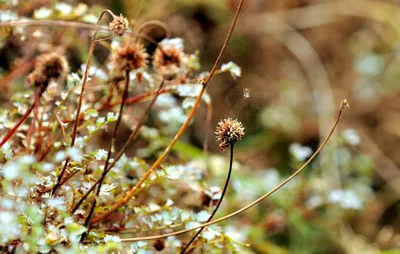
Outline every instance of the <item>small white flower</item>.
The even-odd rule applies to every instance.
[[[104,184],[101,186],[99,195],[102,196],[110,196],[111,189],[112,190],[116,188],[116,187],[113,183],[111,184]]]
[[[106,150],[102,149],[98,149],[95,153],[94,155],[96,160],[99,160],[106,159],[108,152]]]
[[[102,126],[105,122],[105,117],[99,117],[96,121],[96,125],[98,126]]]
[[[96,131],[96,126],[90,125],[88,126],[87,127],[87,128],[89,132],[89,134],[91,134]]]
[[[10,160],[12,157],[13,151],[12,153],[11,145],[8,143],[6,143],[2,146],[4,147],[1,147],[2,152],[4,155],[4,157],[8,160]]]
[[[50,198],[47,202],[49,206],[55,208],[59,208],[63,206],[64,206],[65,202],[62,198]]]
[[[186,229],[190,229],[198,226],[201,225],[199,222],[194,222],[193,221],[186,223],[185,228]],[[197,229],[195,230],[197,231],[201,229],[199,228]]]
[[[114,112],[109,112],[107,115],[107,121],[109,122],[113,122],[117,120],[118,119],[118,115],[113,113]]]
[[[43,162],[42,169],[44,172],[48,172],[53,171],[55,167],[52,163],[48,162],[44,163]]]
[[[204,222],[208,220],[211,214],[208,212],[206,211],[203,211],[199,212],[196,216],[196,220],[199,222]]]
[[[68,155],[71,159],[72,161],[81,162],[83,158],[82,151],[81,152],[78,148],[74,147],[72,147],[68,149]]]
[[[304,146],[299,145],[301,144],[295,143],[293,144],[291,144],[289,148],[289,151],[293,157],[300,161],[303,161],[312,155],[312,149],[308,147]]]
[[[93,14],[89,13],[89,14],[84,15],[82,19],[83,21],[88,23],[95,24],[97,23],[99,17]]]
[[[20,167],[17,163],[13,162],[9,162],[11,163],[8,163],[2,168],[2,172],[4,176],[7,180],[13,180],[17,179],[20,175]]]
[[[182,50],[183,50],[184,46],[183,41],[181,38],[172,38],[170,39],[164,39],[159,43],[161,44],[163,48],[167,49],[168,48],[176,48]]]
[[[0,13],[0,22],[6,22],[16,20],[19,18],[18,14],[15,13],[8,10],[1,10]]]
[[[52,10],[49,9],[44,7],[42,7],[34,11],[34,18],[39,19],[45,19],[49,18],[52,14]]]
[[[104,238],[104,242],[107,242],[105,243],[112,241],[110,242],[114,242],[118,243],[122,241],[121,240],[119,236],[113,235],[106,235]]]
[[[355,146],[360,144],[360,137],[355,129],[348,129],[343,132],[344,137],[349,144]]]
[[[328,200],[332,203],[339,204],[341,207],[349,209],[353,209],[360,210],[362,207],[363,203],[362,201],[357,194],[357,193],[351,190],[343,190],[337,189],[331,191],[328,196]]]
[[[64,151],[60,151],[56,153],[54,159],[56,162],[60,162],[66,159],[67,155]]]
[[[65,15],[69,15],[71,14],[73,10],[72,6],[64,2],[60,2],[55,4],[55,10],[56,10],[61,13],[61,14],[67,16]]]
[[[221,71],[229,71],[232,77],[235,79],[238,77],[241,77],[241,68],[236,64],[232,62],[228,62],[228,63],[222,65],[221,67]]]

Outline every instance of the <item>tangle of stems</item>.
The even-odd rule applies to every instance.
[[[123,92],[121,98],[122,103],[120,105],[118,117],[113,131],[112,138],[111,142],[110,142],[105,163],[103,170],[97,189],[96,194],[93,200],[90,211],[87,217],[85,222],[85,226],[88,230],[81,236],[81,241],[83,241],[87,233],[89,232],[90,228],[90,220],[97,202],[97,199],[100,193],[102,185],[106,176],[109,171],[107,171],[108,165],[111,158],[112,153],[116,138],[118,130],[120,124],[122,119],[123,109],[125,104],[125,100],[128,96],[129,89],[130,75],[130,71],[126,71],[125,76],[125,84]]]
[[[154,171],[164,160],[175,144],[179,139],[189,124],[193,117],[200,103],[202,96],[205,91],[207,86],[214,74],[220,62],[225,51],[234,29],[237,21],[244,2],[244,0],[241,0],[239,4],[223,45],[219,54],[209,74],[205,80],[201,82],[202,84],[202,88],[197,97],[192,109],[187,118],[175,136],[170,143],[163,152],[153,164],[149,170],[145,174],[131,190],[119,201],[108,211],[94,218],[92,222],[93,223],[103,220],[121,207],[125,205],[134,195],[146,180]]]
[[[182,230],[174,232],[158,235],[141,237],[127,238],[121,239],[122,242],[142,241],[159,239],[182,234],[217,223],[224,221],[237,215],[249,209],[259,203],[266,198],[278,190],[286,184],[303,171],[322,149],[327,143],[334,132],[340,120],[345,107],[350,107],[346,99],[341,102],[339,111],[338,116],[334,124],[327,137],[309,159],[296,171],[289,177],[274,188],[270,191],[244,207],[234,212],[224,216],[218,219],[205,223],[199,225],[192,228]]]
[[[141,127],[144,123],[148,114],[150,113],[151,109],[162,89],[164,84],[164,80],[162,80],[160,85],[155,96],[153,98],[150,104],[143,115],[139,122],[136,126],[134,131],[133,131],[128,139],[123,146],[114,159],[114,160],[110,165],[105,172],[106,175],[111,169],[112,169],[122,156],[125,152],[130,144],[137,135]],[[76,212],[76,211],[83,202],[94,189],[100,182],[101,178],[94,183],[91,187],[81,198],[75,205],[72,209],[71,212],[72,214]]]
[[[113,37],[109,37],[101,39],[96,39],[96,36],[99,30],[99,25],[95,30],[90,46],[87,60],[81,88],[75,119],[72,134],[70,148],[74,147],[76,138],[77,130],[79,122],[79,118],[83,101],[84,94],[89,72],[90,67],[95,45],[99,42],[106,40]],[[70,161],[70,157],[66,158],[66,159],[63,167],[52,190],[51,194],[54,195],[57,190],[60,186],[61,181],[65,173],[67,167]],[[114,17],[115,15],[109,10],[104,10],[98,19],[97,23],[98,26],[102,20],[104,15],[107,13]]]

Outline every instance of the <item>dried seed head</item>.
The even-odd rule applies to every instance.
[[[36,62],[34,71],[28,76],[28,80],[31,85],[44,88],[48,85],[49,81],[52,80],[64,77],[68,71],[69,67],[67,62],[64,56],[60,56],[59,54],[55,53],[50,53],[46,54],[43,54],[38,57]]]
[[[156,71],[160,74],[164,76],[171,77],[175,76],[179,71],[181,66],[182,61],[183,53],[180,49],[173,47],[164,48],[158,47],[155,52],[153,58],[153,66]]]
[[[122,74],[128,71],[134,70],[145,67],[147,63],[148,55],[143,45],[138,43],[138,44],[129,45],[121,48],[114,53],[112,57],[112,64],[117,74]]]
[[[341,109],[343,109],[347,107],[350,107],[350,104],[349,104],[347,99],[345,99],[341,101],[341,106],[340,104]]]
[[[215,132],[217,141],[220,142],[220,148],[223,152],[227,147],[234,145],[239,139],[240,141],[244,134],[244,128],[242,124],[242,123],[235,119],[235,120],[229,118],[227,119],[221,120],[218,124],[218,125]]]
[[[113,34],[117,36],[122,36],[128,28],[129,24],[128,20],[120,14],[120,16],[114,16],[114,19],[109,24],[110,29]]]

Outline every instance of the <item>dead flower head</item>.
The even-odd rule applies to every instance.
[[[227,119],[221,120],[218,124],[218,125],[215,132],[217,141],[220,142],[220,148],[223,152],[227,147],[234,145],[239,139],[240,141],[244,134],[244,128],[242,124],[242,123],[235,119],[235,120],[229,118]]]
[[[113,54],[112,59],[112,64],[117,74],[122,74],[128,71],[136,70],[142,68],[144,68],[147,64],[147,60],[149,55],[146,52],[146,50],[143,45],[138,43],[139,44],[135,44],[126,46],[119,49]]]
[[[68,63],[65,58],[65,57],[60,55],[56,53],[46,53],[48,54],[43,54],[38,57],[36,62],[34,71],[28,76],[28,82],[32,85],[37,87],[41,87],[42,89],[46,88],[50,80],[55,80],[59,78],[65,77],[67,73],[69,68]]]
[[[129,24],[128,20],[120,14],[120,16],[114,16],[114,19],[109,24],[110,29],[112,33],[116,36],[122,36],[128,28]]]
[[[158,47],[155,52],[153,58],[153,66],[156,71],[163,76],[172,77],[178,73],[181,67],[183,52],[179,49],[174,47],[170,47],[166,48]]]

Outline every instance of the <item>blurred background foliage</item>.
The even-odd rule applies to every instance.
[[[265,201],[241,215],[222,223],[225,231],[233,230],[232,238],[249,245],[242,249],[240,253],[396,253],[400,243],[400,127],[400,70],[400,5],[398,1],[342,0],[247,0],[222,63],[232,61],[241,67],[242,77],[235,79],[228,74],[217,75],[211,82],[208,91],[212,99],[212,129],[221,118],[232,117],[242,121],[246,129],[246,136],[237,146],[233,177],[228,194],[217,216],[233,212],[274,187],[303,163],[316,149],[332,126],[340,101],[346,97],[352,106],[345,114],[334,137],[320,155],[305,172]],[[104,7],[128,17],[133,24],[155,19],[168,23],[173,37],[184,38],[186,52],[194,52],[198,49],[203,71],[210,69],[220,49],[239,0],[142,0],[118,0],[74,1],[64,1],[74,6],[83,2],[92,13],[99,14]],[[40,37],[32,36],[33,28],[25,29],[27,39],[7,34],[0,42],[1,99],[4,103],[13,91],[24,88],[24,73],[28,73],[33,66],[22,62],[33,58],[25,52],[36,52],[28,47],[56,48],[63,44],[73,72],[77,72],[87,56],[90,31],[82,29],[47,27]],[[198,111],[183,140],[175,146],[176,160],[202,164],[205,160],[202,151],[207,133],[204,129],[207,107],[203,105]],[[209,147],[207,181],[210,186],[222,186],[227,170],[227,154],[220,153],[210,131],[207,142]],[[45,0],[20,1],[18,5],[12,7],[11,1],[3,0],[0,4],[23,16],[41,15],[36,11],[42,7],[52,7],[57,1]],[[174,202],[181,207],[200,210],[199,197],[186,185],[164,185],[172,189],[177,189]],[[169,140],[164,140],[151,150],[143,141],[132,147],[130,153],[153,159],[152,154],[166,145]],[[102,63],[109,53],[109,49],[100,46],[94,53],[97,64]],[[148,30],[147,35],[159,41],[164,38],[163,28]],[[105,143],[110,138],[106,134],[95,139],[100,144]],[[130,130],[127,123],[120,132],[121,138]],[[13,86],[9,89],[1,85],[13,79]],[[62,16],[62,10],[57,18],[75,20],[73,16]],[[18,76],[9,76],[17,67],[21,68]]]

